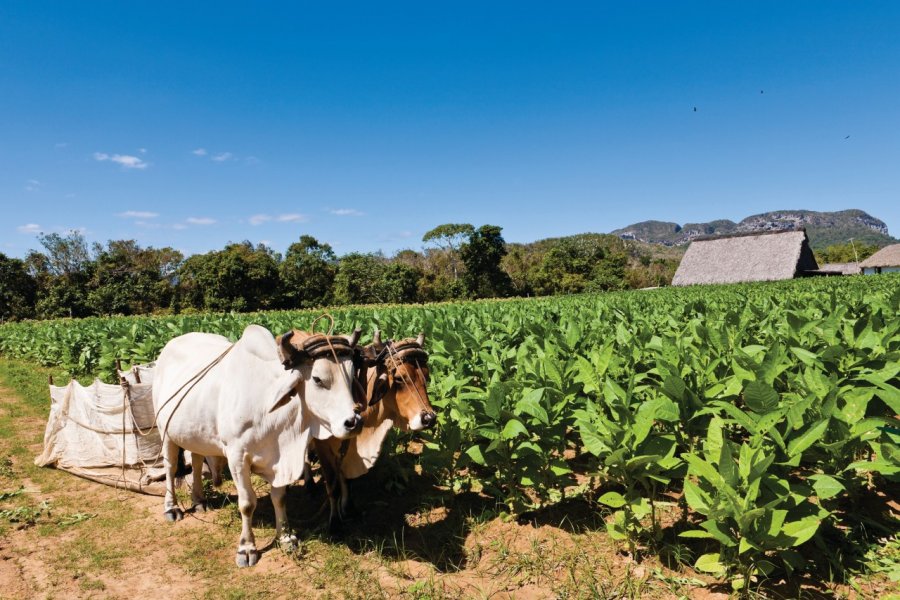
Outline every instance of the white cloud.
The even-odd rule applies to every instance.
[[[255,226],[272,220],[272,216],[265,214],[257,214],[250,217],[249,220],[250,224]]]
[[[104,161],[110,161],[118,164],[127,169],[144,169],[149,166],[149,163],[140,158],[135,156],[115,154],[111,155],[107,154],[107,153],[95,152],[93,156],[95,160],[103,162]]]
[[[18,226],[17,229],[20,233],[31,234],[37,233],[41,231],[41,227],[37,224],[29,223],[29,224]]]
[[[277,217],[277,221],[282,222],[304,222],[308,221],[308,217],[305,215],[297,213],[291,214],[282,214]]]
[[[179,223],[172,225],[172,228],[176,230],[182,230],[187,229],[187,225]]]
[[[329,211],[331,214],[339,216],[363,216],[366,214],[356,209],[348,208],[342,208],[340,209],[333,209]]]
[[[154,212],[144,211],[127,211],[120,213],[119,212],[117,216],[125,218],[131,218],[146,219],[155,218],[159,216],[159,214]]]
[[[198,156],[206,156],[208,151],[204,148],[198,148],[194,150],[193,149],[192,154]]]
[[[211,218],[205,217],[190,217],[186,219],[187,224],[198,225],[211,225],[216,223],[216,220]]]
[[[39,181],[34,179],[28,179],[24,189],[29,192],[38,191],[43,184]]]
[[[138,152],[142,154],[146,154],[147,153],[147,149],[145,148],[140,148],[139,147]]]
[[[224,152],[211,157],[211,160],[218,162],[224,162],[232,159],[234,155],[230,152]]]

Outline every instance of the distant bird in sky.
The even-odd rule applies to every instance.
[[[696,106],[693,107],[693,112],[697,112],[697,110],[698,110]]]
[[[848,136],[845,136],[844,140],[845,138],[845,140],[850,138],[850,135],[846,135]]]
[[[760,94],[763,94],[764,92],[764,90],[760,90]]]

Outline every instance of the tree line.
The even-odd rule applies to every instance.
[[[602,234],[585,234],[524,244],[506,244],[497,225],[443,224],[425,233],[423,250],[402,250],[390,258],[378,253],[351,253],[338,257],[330,245],[304,234],[281,255],[265,245],[247,241],[228,244],[222,249],[186,257],[173,248],[141,247],[135,240],[116,240],[89,245],[79,232],[42,234],[37,237],[43,249],[30,251],[23,260],[0,255],[0,321],[10,320],[207,311],[247,311],[307,308],[350,304],[426,302],[513,296],[548,295],[668,285],[678,263],[677,257],[658,257],[645,245]]]

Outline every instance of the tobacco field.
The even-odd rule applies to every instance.
[[[357,307],[331,310],[337,333],[362,327],[364,343],[376,327],[395,340],[425,331],[431,366],[430,397],[440,416],[437,429],[417,436],[425,442],[417,459],[423,470],[454,491],[471,490],[490,496],[512,516],[572,498],[588,501],[606,516],[608,534],[634,556],[676,549],[694,569],[731,580],[735,590],[767,578],[807,571],[838,578],[870,547],[897,543],[898,525],[884,505],[900,493],[900,275],[886,275],[547,298],[412,306]],[[210,331],[237,339],[246,325],[257,322],[278,334],[293,327],[308,328],[318,311],[204,314],[11,323],[0,326],[0,354],[63,368],[75,376],[114,380],[116,358],[126,364],[152,361],[170,338],[191,331]]]

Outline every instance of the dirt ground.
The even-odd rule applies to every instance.
[[[254,598],[258,597],[373,598],[688,598],[703,599],[728,598],[729,587],[688,570],[669,570],[654,556],[637,563],[604,534],[603,521],[595,508],[575,501],[517,522],[497,515],[488,499],[473,493],[454,494],[414,474],[401,489],[377,469],[352,487],[357,514],[337,539],[326,533],[322,491],[305,489],[301,483],[288,489],[288,509],[301,540],[301,548],[292,555],[272,546],[274,518],[265,483],[258,482],[259,503],[253,525],[263,554],[257,566],[239,570],[233,562],[240,526],[234,498],[228,485],[210,495],[211,511],[168,524],[162,517],[162,498],[113,489],[54,469],[39,469],[31,463],[41,449],[45,420],[22,408],[22,400],[7,387],[0,387],[0,423],[13,421],[15,426],[0,437],[0,494],[7,519],[0,522],[0,598]],[[861,594],[851,588],[817,587],[802,590],[803,596],[879,597],[889,592],[889,587],[869,587]]]

